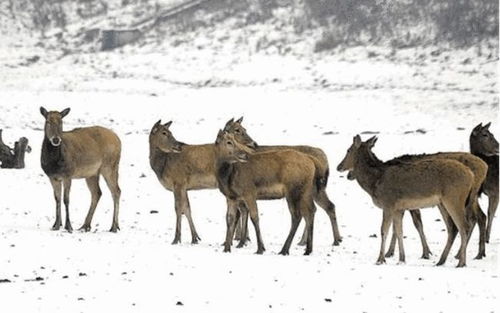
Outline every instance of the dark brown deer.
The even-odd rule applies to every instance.
[[[265,146],[257,145],[255,141],[249,136],[242,124],[243,116],[239,120],[230,119],[225,126],[224,131],[231,133],[239,143],[246,145],[252,148],[256,148],[257,152],[271,151],[276,150],[287,150],[292,149],[310,156],[315,159],[319,173],[317,182],[318,191],[314,196],[315,203],[322,207],[329,217],[331,224],[334,240],[333,244],[338,245],[342,240],[337,222],[335,206],[326,193],[326,188],[329,176],[329,166],[328,159],[324,151],[318,148],[309,146]],[[299,245],[303,245],[306,244],[307,238],[307,229],[305,229]],[[240,239],[241,230],[239,228],[236,234],[236,239]],[[240,226],[241,222],[237,225]]]
[[[470,143],[470,152],[479,157],[488,164],[488,170],[486,179],[480,192],[486,194],[488,197],[489,202],[488,209],[488,214],[486,230],[486,242],[489,242],[491,233],[492,223],[499,201],[499,158],[498,154],[499,144],[495,137],[489,130],[491,123],[482,126],[482,123],[475,127],[472,131],[469,139]]]
[[[292,219],[290,231],[280,254],[287,255],[292,241],[302,217],[305,219],[308,234],[305,255],[312,253],[313,228],[315,208],[313,198],[316,175],[316,165],[310,157],[302,153],[292,150],[284,150],[255,153],[248,147],[239,143],[232,134],[224,131],[219,131],[216,142],[216,170],[219,189],[226,197],[228,204],[226,220],[227,224],[226,240],[224,246],[224,252],[230,252],[237,219],[237,211],[241,209],[244,216],[248,212],[255,228],[258,248],[256,254],[262,254],[265,250],[260,231],[257,203],[257,199],[275,199],[286,198]],[[245,230],[241,237],[240,246],[243,246],[247,235]],[[246,215],[243,219],[242,230],[246,229]]]
[[[450,159],[458,161],[470,169],[474,175],[474,182],[472,192],[473,198],[471,199],[472,207],[467,209],[469,214],[468,217],[472,219],[472,227],[470,230],[469,238],[477,221],[480,231],[479,250],[475,259],[480,259],[485,256],[485,241],[486,217],[479,206],[478,197],[480,189],[486,177],[488,167],[486,163],[476,156],[465,152],[449,152],[445,153],[428,154],[414,155],[404,155],[383,163],[386,165],[396,165],[407,162],[416,162],[433,159]],[[428,259],[431,254],[427,244],[423,230],[423,226],[419,210],[411,210],[412,218],[415,226],[421,238],[423,249],[423,254],[421,258]],[[386,257],[391,257],[394,253],[396,241],[396,235],[394,231],[392,237],[388,252],[386,253]],[[352,172],[349,176],[353,177]],[[373,154],[372,158],[376,158]]]
[[[385,242],[390,225],[394,223],[399,246],[399,262],[405,262],[402,232],[402,219],[404,211],[438,205],[447,227],[448,238],[445,248],[437,264],[441,266],[445,262],[457,233],[457,227],[461,237],[458,267],[466,266],[466,251],[470,226],[466,216],[466,205],[470,205],[474,180],[474,175],[470,169],[456,160],[444,159],[432,159],[415,162],[402,162],[392,165],[386,165],[375,156],[371,150],[378,138],[374,137],[363,143],[358,135],[354,139],[343,160],[338,167],[338,171],[352,171],[361,187],[371,196],[374,204],[383,210],[383,220],[381,228],[381,245],[377,264],[385,263]]]
[[[121,142],[117,135],[111,130],[98,126],[81,128],[77,128],[70,131],[63,131],[63,119],[70,111],[69,107],[61,112],[55,111],[48,111],[41,106],[40,111],[45,118],[44,139],[42,144],[41,161],[42,169],[49,178],[53,188],[56,205],[56,219],[52,229],[57,231],[62,224],[61,213],[61,199],[62,187],[64,187],[64,201],[66,212],[65,230],[72,232],[69,212],[69,198],[72,179],[85,178],[91,194],[91,205],[84,223],[80,230],[90,231],[92,219],[101,194],[99,183],[99,175],[103,176],[111,192],[114,203],[114,209],[112,225],[110,231],[115,233],[120,229],[118,219],[119,211],[120,189],[118,183],[118,173],[121,150]]]

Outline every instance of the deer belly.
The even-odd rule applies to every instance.
[[[426,196],[428,197],[414,198],[407,198],[399,199],[396,203],[396,208],[399,209],[418,209],[430,207],[438,205],[440,202],[440,198],[437,196]]]
[[[280,199],[284,197],[285,195],[285,191],[283,185],[279,184],[275,184],[273,185],[262,186],[257,189],[257,198],[261,200],[267,200]]]
[[[101,166],[102,165],[98,163],[96,164],[89,164],[78,166],[74,171],[72,177],[75,178],[86,178],[94,176],[98,174]]]

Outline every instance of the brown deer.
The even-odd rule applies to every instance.
[[[334,240],[333,245],[338,245],[342,240],[337,222],[335,206],[326,194],[326,190],[329,174],[329,168],[328,159],[324,151],[318,148],[309,146],[265,146],[257,145],[255,141],[249,136],[246,130],[242,125],[243,116],[237,120],[232,119],[227,122],[225,126],[224,131],[231,133],[239,143],[246,145],[252,148],[256,148],[257,152],[271,151],[276,150],[287,150],[292,149],[310,156],[315,159],[318,168],[319,174],[317,183],[318,191],[314,196],[315,203],[322,207],[329,217],[331,224]],[[305,245],[307,241],[307,229],[305,229],[299,245]],[[241,223],[238,223],[238,229],[236,233],[236,239],[240,238],[240,234],[242,230],[240,230]]]
[[[488,208],[488,214],[486,230],[486,242],[489,242],[490,238],[492,223],[494,216],[498,206],[499,198],[499,158],[498,154],[499,144],[495,137],[489,130],[491,123],[482,126],[482,122],[472,130],[469,140],[471,153],[479,157],[488,164],[488,169],[487,176],[480,192],[488,196],[489,203]]]
[[[475,259],[480,259],[485,256],[485,239],[486,217],[480,208],[478,201],[479,191],[486,177],[488,168],[487,164],[477,157],[469,153],[461,152],[449,152],[445,153],[428,154],[414,155],[404,155],[383,163],[386,165],[396,165],[407,162],[416,162],[433,159],[450,159],[458,161],[470,169],[474,175],[474,182],[472,192],[473,198],[471,199],[472,207],[467,209],[469,216],[472,220],[472,228],[470,229],[469,238],[477,220],[480,231],[479,250]],[[431,254],[427,244],[423,230],[423,226],[419,210],[410,210],[414,224],[418,231],[422,242],[423,250],[422,258],[428,259]],[[393,232],[389,249],[386,254],[386,257],[391,257],[394,253],[396,241],[396,234]],[[350,178],[353,178],[353,173],[350,173]],[[375,159],[375,155],[370,155]]]
[[[192,240],[192,244],[198,243],[200,239],[197,233],[192,217],[187,190],[213,189],[217,188],[217,183],[214,172],[214,167],[215,153],[213,144],[197,145],[188,145],[178,142],[171,133],[170,128],[172,121],[162,125],[160,119],[153,127],[149,135],[150,155],[150,165],[163,187],[174,193],[175,208],[176,214],[176,227],[175,236],[172,244],[178,244],[181,240],[181,223],[183,214],[187,217],[191,232]]]
[[[308,234],[305,255],[312,253],[313,228],[315,208],[313,198],[316,175],[316,166],[314,162],[309,156],[293,150],[282,150],[256,153],[246,146],[239,143],[232,134],[221,130],[218,134],[216,142],[216,171],[219,190],[226,196],[228,204],[226,217],[227,227],[226,240],[224,246],[224,252],[230,252],[237,219],[237,210],[242,210],[244,215],[248,212],[255,228],[258,248],[256,254],[262,254],[265,250],[260,231],[257,203],[257,199],[277,199],[286,198],[292,219],[290,231],[280,254],[287,255],[292,241],[302,217],[305,219]],[[243,246],[247,235],[245,231],[243,232],[239,246]],[[243,219],[242,229],[246,230],[246,215]]]
[[[374,204],[383,210],[383,219],[381,229],[381,245],[377,264],[385,263],[385,246],[386,238],[390,225],[394,223],[399,246],[399,262],[405,262],[402,231],[402,219],[404,210],[418,209],[437,205],[447,226],[448,238],[445,248],[437,265],[441,265],[445,262],[457,233],[457,227],[461,237],[458,267],[466,266],[466,250],[468,241],[469,225],[466,214],[465,206],[470,205],[474,180],[474,175],[470,169],[456,160],[444,159],[431,159],[418,162],[402,162],[392,165],[386,165],[375,156],[371,150],[378,138],[373,137],[363,143],[359,135],[354,137],[353,142],[342,161],[338,166],[338,171],[352,171],[361,187],[371,196]]]
[[[69,107],[61,112],[55,111],[48,111],[41,106],[40,111],[45,118],[44,137],[41,155],[41,167],[50,180],[54,193],[56,204],[56,219],[52,229],[57,231],[62,224],[61,217],[61,197],[62,187],[64,187],[64,201],[66,212],[65,228],[69,233],[73,230],[71,225],[69,213],[69,198],[72,179],[85,178],[91,194],[91,205],[84,223],[80,230],[90,231],[92,218],[101,195],[99,184],[99,175],[103,176],[111,192],[114,203],[114,209],[112,225],[110,231],[115,233],[120,229],[118,219],[119,211],[120,189],[118,183],[118,173],[121,150],[121,142],[117,135],[111,130],[98,126],[81,128],[77,128],[70,131],[63,131],[63,119],[70,111]]]

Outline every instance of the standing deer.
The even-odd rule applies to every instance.
[[[487,164],[477,157],[469,153],[463,152],[449,152],[445,153],[426,154],[416,155],[404,155],[383,163],[388,166],[411,162],[417,162],[425,160],[438,159],[449,159],[458,161],[470,169],[474,175],[474,181],[472,191],[473,196],[471,199],[472,207],[467,207],[468,217],[472,219],[472,226],[469,233],[469,238],[471,234],[476,222],[478,223],[480,236],[478,253],[475,259],[480,259],[485,256],[485,243],[486,217],[479,205],[478,198],[481,187],[486,177],[488,168]],[[419,210],[411,210],[412,218],[416,228],[419,233],[422,242],[423,252],[422,258],[427,259],[431,253],[427,244],[423,230],[423,226]],[[396,241],[396,234],[393,232],[389,249],[386,254],[386,257],[391,257],[394,253]],[[376,159],[375,155],[371,154],[372,159]],[[354,176],[351,172],[351,178]]]
[[[57,231],[62,224],[61,213],[61,197],[62,187],[64,187],[64,201],[66,212],[65,228],[69,233],[73,230],[71,225],[69,213],[69,198],[72,179],[85,178],[91,194],[91,205],[81,230],[90,232],[92,219],[101,194],[99,183],[99,175],[103,176],[111,192],[114,203],[113,221],[110,231],[115,233],[120,229],[118,219],[119,211],[120,189],[118,183],[118,173],[121,150],[121,142],[117,135],[111,130],[98,126],[81,128],[77,128],[70,131],[63,131],[63,119],[70,111],[69,107],[61,112],[55,111],[48,111],[41,106],[40,111],[45,118],[44,137],[41,155],[41,167],[50,180],[54,193],[56,204],[56,219],[52,229]]]
[[[383,210],[383,219],[381,229],[381,245],[377,264],[385,263],[385,244],[388,231],[393,222],[399,245],[399,261],[403,263],[405,259],[402,231],[402,219],[404,210],[418,209],[438,205],[448,231],[448,238],[445,248],[437,265],[444,264],[457,233],[457,227],[461,238],[458,267],[466,266],[466,250],[468,241],[469,223],[467,219],[465,205],[471,202],[474,175],[470,169],[456,160],[444,159],[431,159],[418,162],[404,162],[392,165],[387,165],[377,159],[371,150],[378,138],[372,137],[364,143],[358,134],[354,139],[344,158],[337,168],[338,171],[352,171],[361,187],[371,196],[374,204]]]
[[[174,193],[176,217],[176,227],[175,236],[172,244],[178,244],[181,240],[181,229],[182,215],[186,216],[188,220],[191,232],[192,244],[198,243],[200,239],[195,227],[192,217],[188,194],[188,190],[215,189],[218,187],[215,172],[215,144],[191,145],[179,142],[175,139],[170,130],[172,121],[162,124],[160,120],[153,125],[149,136],[150,158],[150,166],[155,173],[158,179],[164,188]]]
[[[490,122],[483,127],[481,123],[475,127],[471,133],[469,140],[471,153],[478,156],[488,164],[488,170],[486,179],[480,191],[481,193],[485,193],[488,197],[489,202],[488,211],[488,215],[486,231],[486,242],[489,242],[490,238],[492,223],[499,201],[499,155],[498,157],[499,144],[492,133],[488,130],[491,124]]]
[[[305,219],[308,234],[305,255],[312,253],[313,228],[315,208],[313,198],[316,175],[316,166],[314,162],[309,156],[294,150],[283,150],[255,153],[248,147],[239,143],[232,134],[221,130],[218,134],[216,142],[216,170],[219,189],[226,197],[228,203],[226,220],[227,224],[226,240],[224,246],[224,252],[230,252],[237,220],[237,209],[243,210],[243,214],[249,213],[256,232],[258,249],[256,254],[262,254],[265,250],[260,231],[257,203],[257,199],[277,199],[286,198],[292,219],[290,231],[280,254],[288,256],[290,246],[302,217]],[[242,221],[243,232],[239,246],[243,246],[246,240],[246,215]]]
[[[333,245],[338,245],[342,240],[337,222],[335,206],[330,200],[326,192],[326,188],[329,175],[329,168],[328,159],[324,151],[318,148],[309,146],[265,146],[257,145],[255,141],[249,136],[246,130],[242,125],[243,116],[237,120],[232,119],[227,122],[225,126],[224,131],[231,133],[239,143],[246,145],[252,148],[256,148],[257,152],[271,151],[276,150],[295,150],[310,156],[316,160],[317,167],[319,172],[317,184],[318,192],[315,193],[314,198],[315,203],[322,207],[329,217],[331,224],[334,240]],[[307,241],[307,229],[305,229],[299,245],[305,245]],[[240,238],[241,229],[236,232],[236,239]],[[237,227],[240,228],[241,224],[240,222]]]

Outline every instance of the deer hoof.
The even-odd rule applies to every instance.
[[[89,225],[83,224],[85,225],[83,225],[78,229],[81,231],[85,232],[89,232],[91,230],[91,226]]]
[[[388,251],[387,252],[385,255],[386,258],[389,258],[393,256],[394,255],[394,251],[390,251],[392,250]]]
[[[377,259],[376,265],[381,265],[386,263],[385,259],[379,259],[378,261]]]
[[[67,225],[65,226],[65,230],[66,230],[70,233],[74,232],[73,231],[73,229],[71,225]]]
[[[281,250],[279,253],[279,254],[284,256],[289,255],[289,251]]]
[[[52,227],[51,229],[55,231],[59,230],[61,226],[61,223],[56,221]]]
[[[110,232],[116,233],[119,229],[120,230],[119,226],[115,226],[115,225],[111,227]]]

